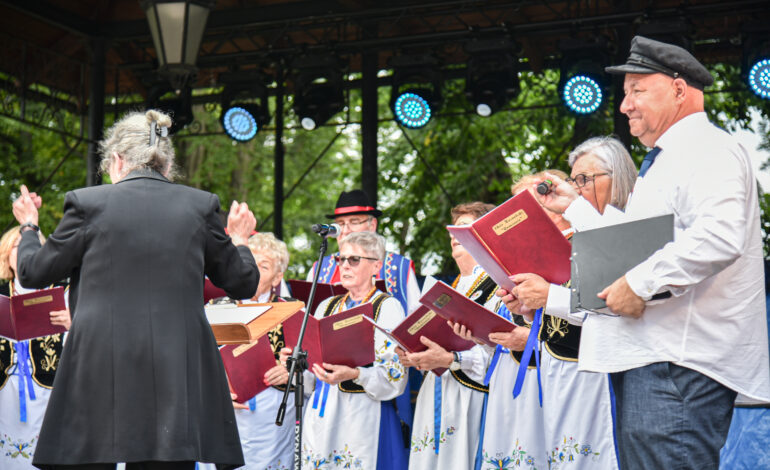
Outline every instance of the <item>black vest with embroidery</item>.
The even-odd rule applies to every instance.
[[[468,297],[475,302],[483,306],[493,297],[498,288],[497,284],[489,277],[487,276]],[[450,371],[451,375],[462,385],[474,390],[488,393],[489,389],[488,387],[471,379],[461,369],[454,371]]]
[[[30,357],[32,365],[31,374],[34,381],[44,388],[52,388],[55,375],[63,348],[63,333],[35,338],[28,340]],[[13,341],[5,338],[0,338],[0,390],[7,382],[11,368],[18,359]],[[8,296],[10,292],[10,284],[0,285],[0,294]]]
[[[348,393],[364,393],[363,387],[357,384],[352,380],[347,380],[337,385],[340,391]],[[376,323],[383,303],[390,295],[382,293],[372,301],[373,314],[373,318]],[[339,295],[332,298],[324,312],[323,317],[333,315],[334,311],[338,309],[345,295]],[[371,363],[361,367],[372,367],[374,363]]]
[[[557,317],[546,314],[544,310],[538,339],[544,343],[544,347],[555,357],[559,359],[571,361],[577,361],[580,341],[581,326],[571,324],[565,320]],[[569,288],[569,280],[564,286]]]

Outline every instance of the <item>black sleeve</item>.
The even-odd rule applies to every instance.
[[[81,263],[85,245],[86,229],[83,213],[74,192],[68,192],[65,197],[64,212],[61,222],[42,247],[36,231],[25,231],[22,235],[18,250],[18,279],[25,288],[43,288],[69,276]]]
[[[251,298],[256,292],[259,280],[259,272],[254,259],[248,247],[233,245],[230,237],[225,233],[219,212],[220,205],[217,195],[212,195],[210,202],[210,209],[207,214],[206,221],[208,229],[205,256],[205,273],[215,286],[222,288],[232,299],[242,299]]]

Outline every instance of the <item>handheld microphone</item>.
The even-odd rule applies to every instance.
[[[538,184],[537,187],[537,192],[542,195],[546,195],[553,191],[553,182],[549,180],[544,180],[544,181]]]
[[[339,225],[334,223],[332,224],[315,224],[311,226],[311,230],[320,236],[327,238],[336,238],[341,234],[341,229]]]

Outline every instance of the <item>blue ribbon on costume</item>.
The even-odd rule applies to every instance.
[[[27,422],[27,416],[26,397],[28,393],[30,399],[35,400],[36,398],[31,375],[28,364],[29,356],[29,341],[21,341],[14,344],[17,354],[17,367],[19,384],[18,387],[19,391],[20,413],[20,422]]]
[[[509,350],[505,348],[500,345],[497,345],[493,356],[485,376],[483,384],[487,387],[489,385],[492,375],[498,364],[499,359],[502,354],[508,354]],[[496,313],[500,316],[510,321],[512,317],[510,312],[505,305],[501,305]]]
[[[442,396],[442,378],[437,376],[434,385],[434,444],[435,454],[439,454],[439,449],[441,429]]]
[[[542,308],[536,311],[529,335],[522,356],[513,390],[513,399],[517,398],[521,392],[524,381],[530,360],[533,353],[535,354],[538,385],[539,403],[542,408],[542,389],[540,371],[540,357],[537,353],[539,332],[542,319]]]
[[[321,401],[319,416],[324,418],[326,404],[327,402],[330,387],[329,384],[323,382],[316,378],[316,383],[313,402],[313,409],[319,409],[319,398]]]
[[[254,412],[256,409],[256,397],[252,397],[248,402],[249,407],[250,411]]]

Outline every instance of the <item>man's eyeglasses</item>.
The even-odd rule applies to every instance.
[[[346,226],[351,228],[358,227],[367,223],[372,219],[368,218],[363,218],[361,219],[351,219],[346,222],[340,221],[335,221],[336,224],[340,226],[341,229],[344,229]]]
[[[334,257],[336,263],[341,266],[347,261],[351,267],[355,267],[359,265],[361,259],[365,259],[370,260],[377,261],[377,258],[366,257],[362,256],[349,256],[347,257],[338,255]]]
[[[583,174],[582,173],[577,175],[574,178],[568,177],[564,180],[568,183],[573,184],[579,188],[583,187],[589,182],[594,181],[596,177],[605,175],[609,175],[609,173],[606,172],[602,173],[597,173],[589,175]]]

